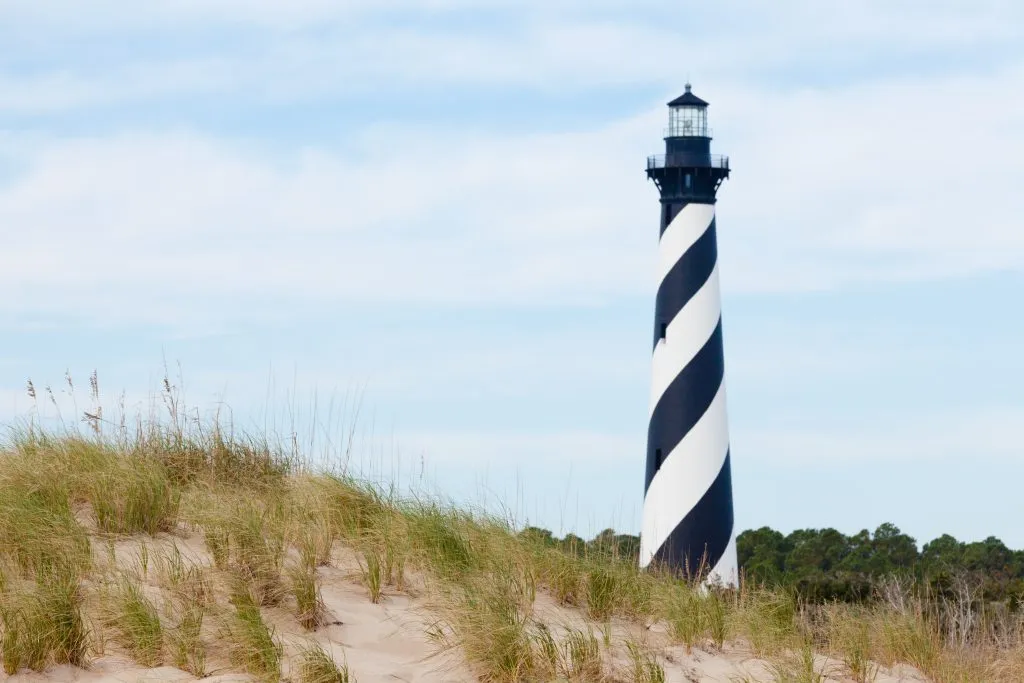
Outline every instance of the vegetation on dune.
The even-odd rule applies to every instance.
[[[635,537],[607,530],[589,541],[573,536],[558,540],[549,532],[428,500],[406,500],[338,473],[312,472],[297,458],[262,441],[233,437],[222,426],[186,421],[167,382],[168,419],[106,431],[96,418],[91,432],[44,432],[34,425],[15,431],[0,451],[0,661],[7,673],[64,663],[87,667],[90,658],[116,650],[148,665],[171,663],[200,677],[212,669],[243,670],[262,680],[339,681],[359,678],[331,651],[284,642],[268,615],[291,618],[299,632],[315,632],[330,620],[320,594],[321,573],[343,553],[353,561],[369,602],[383,602],[411,585],[436,616],[427,633],[440,649],[456,648],[478,678],[499,683],[543,680],[664,682],[667,647],[720,649],[732,644],[768,661],[778,681],[822,681],[821,655],[853,681],[870,682],[880,666],[910,663],[938,682],[1024,681],[1024,618],[1013,600],[999,601],[969,573],[948,573],[944,585],[914,572],[932,557],[984,563],[989,555],[945,541],[920,553],[893,527],[855,541],[823,531],[783,537],[761,530],[741,536],[740,553],[751,574],[738,590],[701,590],[668,572],[637,570]],[[832,599],[846,594],[817,590],[798,566],[861,572],[872,579],[851,603]],[[185,555],[170,532],[192,531],[206,548],[208,561]],[[557,623],[539,606],[553,603],[578,616],[578,623]],[[658,644],[621,633],[647,634],[665,632]],[[774,574],[757,568],[782,567]]]
[[[747,580],[790,588],[806,601],[822,603],[837,600],[847,602],[867,602],[875,599],[878,583],[893,575],[909,577],[930,590],[937,597],[950,596],[963,576],[978,586],[979,598],[991,602],[1006,602],[1016,609],[1024,594],[1024,550],[1013,551],[995,537],[972,543],[963,543],[946,534],[918,548],[917,541],[890,523],[884,523],[873,532],[865,529],[849,537],[834,529],[800,529],[786,535],[766,527],[742,532],[738,535],[737,546],[740,568]],[[560,539],[544,528],[529,527],[522,532],[527,537],[547,546],[559,548],[572,555],[604,555],[633,560],[639,557],[639,537],[606,529],[589,541],[572,534]]]

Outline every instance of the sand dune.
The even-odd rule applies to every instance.
[[[346,662],[353,677],[361,683],[452,683],[478,680],[463,660],[458,649],[442,649],[426,635],[433,617],[423,579],[411,573],[408,586],[401,592],[386,589],[379,604],[372,603],[358,577],[358,564],[352,551],[339,545],[334,549],[331,565],[320,568],[322,598],[327,609],[327,624],[312,633],[303,631],[287,606],[264,608],[263,614],[285,649],[282,679],[288,679],[290,656],[312,640],[318,642],[337,662]],[[774,680],[769,663],[754,657],[742,643],[727,644],[722,651],[706,646],[687,649],[671,642],[662,623],[646,626],[615,618],[607,626],[589,621],[581,610],[557,604],[548,594],[539,592],[534,607],[537,616],[557,632],[563,625],[592,630],[602,641],[606,669],[615,678],[628,681],[628,659],[624,644],[627,638],[643,642],[659,657],[668,683],[766,683]],[[257,680],[249,675],[230,672],[230,665],[215,644],[209,649],[207,669],[211,674],[201,679],[173,667],[141,668],[108,641],[101,656],[96,657],[87,669],[61,666],[39,673],[0,674],[0,680],[13,682],[46,681],[57,683],[141,683],[147,681],[205,681],[222,683]],[[176,546],[186,561],[210,567],[213,563],[199,534],[181,532],[146,540],[146,554],[152,558]],[[142,547],[140,540],[123,540],[110,545],[96,544],[97,561],[124,567],[138,563]],[[926,680],[907,667],[879,672],[875,683],[891,683]],[[836,672],[826,680],[835,683],[850,681],[842,676],[840,663],[818,656],[819,670]],[[141,578],[148,590],[159,591],[155,570],[150,570]]]

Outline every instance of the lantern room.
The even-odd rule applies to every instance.
[[[665,136],[671,138],[684,137],[695,137],[710,138],[711,134],[707,124],[707,111],[708,103],[692,93],[691,85],[687,82],[684,94],[668,103],[669,109],[669,125]]]

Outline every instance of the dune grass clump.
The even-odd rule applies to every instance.
[[[682,589],[669,596],[666,606],[666,619],[668,623],[670,633],[674,640],[684,644],[688,653],[704,637],[706,620],[701,598],[692,591],[687,589]]]
[[[0,547],[0,558],[7,558],[26,576],[56,572],[80,575],[89,569],[92,561],[90,544],[86,531],[75,518],[66,495],[58,485],[50,486],[44,482],[34,485],[28,482],[6,483],[0,478],[0,538],[4,539]]]
[[[50,664],[67,664],[82,666],[86,664],[89,641],[89,633],[82,614],[83,598],[78,575],[70,568],[51,568],[41,572],[32,580],[15,579],[5,576],[0,594],[0,657],[5,672],[12,675],[22,668],[40,671]]]
[[[784,590],[777,591],[763,588],[750,588],[740,592],[732,614],[733,630],[748,641],[754,653],[760,657],[769,657],[777,654],[793,644],[797,634],[797,604],[795,596]]]
[[[177,606],[175,612],[177,623],[167,631],[167,642],[173,664],[177,667],[201,678],[206,675],[206,648],[202,638],[202,631],[206,610],[206,605],[195,601],[186,601]]]
[[[658,662],[656,657],[645,648],[634,640],[630,639],[626,643],[630,664],[628,672],[628,680],[632,683],[665,683],[666,678],[663,666]]]
[[[821,670],[817,666],[813,644],[810,640],[804,640],[795,651],[789,651],[775,656],[769,667],[773,683],[825,683],[829,677],[829,672]]]
[[[190,506],[196,508],[195,521],[202,530],[205,544],[217,568],[229,572],[237,579],[247,584],[259,606],[278,605],[287,592],[282,576],[285,553],[287,548],[287,527],[280,500],[273,497],[261,500],[236,494],[226,495],[204,489],[190,500]]]
[[[243,586],[237,585],[232,598],[234,613],[228,617],[222,633],[231,663],[262,681],[279,681],[283,648],[276,639],[273,628],[264,621],[257,599]]]
[[[586,606],[588,615],[595,620],[604,621],[610,618],[616,607],[620,589],[620,581],[613,567],[596,565],[586,575]]]
[[[586,583],[585,575],[580,563],[559,550],[550,549],[543,553],[539,561],[541,568],[541,575],[548,589],[559,604],[570,606],[577,606],[581,604],[583,593],[583,587]]]
[[[300,652],[297,676],[298,683],[355,683],[356,679],[351,674],[346,663],[339,665],[334,660],[318,643],[313,643]]]
[[[307,516],[321,520],[332,537],[352,542],[363,538],[366,533],[379,527],[382,516],[396,511],[393,504],[387,502],[375,487],[348,477],[326,471],[316,476],[303,478],[294,491]]]
[[[162,663],[164,631],[156,605],[144,593],[138,581],[127,575],[121,575],[109,594],[105,625],[115,633],[117,642],[129,652],[136,661],[145,666],[156,666]]]
[[[410,511],[410,536],[414,539],[417,546],[420,561],[428,567],[432,573],[446,580],[459,580],[476,567],[480,556],[472,546],[470,532],[476,530],[472,519],[460,512],[445,510],[434,504],[418,510],[414,509]]]
[[[165,597],[165,611],[168,624],[165,629],[165,643],[172,662],[175,666],[200,678],[206,675],[206,648],[202,638],[202,630],[205,618],[213,601],[209,580],[202,566],[186,560],[176,545],[156,557],[157,572]]]
[[[522,575],[513,567],[495,567],[494,572],[482,572],[451,586],[439,609],[443,616],[443,637],[447,645],[460,647],[469,663],[481,680],[496,683],[510,683],[532,679],[551,667],[550,644],[546,647],[548,631],[538,625],[532,617],[531,589]]]
[[[84,600],[80,580],[92,566],[91,548],[86,531],[76,520],[71,506],[69,485],[54,474],[49,462],[31,463],[22,452],[4,456],[0,469],[0,623],[0,656],[5,671],[12,674],[22,668],[40,670],[51,664],[82,664],[86,662],[89,634],[82,613]]]
[[[307,514],[296,521],[297,528],[295,543],[303,566],[310,569],[331,565],[333,547],[336,539],[336,532],[327,520],[314,514]]]
[[[217,422],[209,429],[200,428],[189,435],[181,426],[171,430],[154,430],[132,445],[133,455],[151,457],[162,463],[172,481],[179,486],[201,483],[250,490],[264,490],[278,487],[296,469],[297,463],[282,450],[271,446],[268,440],[227,433]]]
[[[86,495],[91,503],[97,526],[103,532],[118,534],[146,533],[151,535],[172,530],[176,527],[180,502],[180,491],[173,485],[160,463],[143,459],[129,467],[122,466],[96,473],[95,477],[88,485]]]
[[[873,626],[873,616],[869,610],[861,608],[841,605],[830,605],[826,612],[826,637],[829,650],[843,661],[849,676],[856,683],[872,683],[878,675],[879,665],[874,661]]]
[[[563,674],[568,680],[583,681],[595,681],[600,679],[602,674],[602,662],[599,642],[590,629],[585,630],[577,628],[568,628],[562,642],[564,652],[563,665]]]
[[[320,591],[316,568],[303,564],[289,568],[290,590],[296,604],[296,619],[305,630],[314,631],[325,623],[326,609]]]
[[[362,557],[357,559],[363,584],[367,591],[370,601],[375,604],[380,603],[384,583],[383,566],[379,552],[375,547],[369,546],[362,550]]]
[[[81,502],[90,505],[93,518],[99,530],[106,533],[123,534],[143,533],[152,534],[172,529],[176,525],[180,493],[159,461],[148,457],[129,458],[114,444],[98,439],[90,439],[73,434],[55,437],[32,429],[17,434],[14,444],[15,454],[8,464],[8,471],[30,467],[36,479],[52,485],[60,481],[61,493],[71,503]]]

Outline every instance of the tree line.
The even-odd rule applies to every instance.
[[[740,568],[745,581],[792,588],[804,599],[817,602],[836,600],[857,602],[870,600],[880,579],[894,575],[902,575],[913,579],[937,596],[951,591],[955,581],[967,577],[980,587],[985,601],[1009,602],[1015,608],[1024,597],[1024,550],[1012,550],[996,537],[968,543],[943,535],[919,547],[916,540],[891,523],[883,523],[873,533],[866,529],[848,536],[833,528],[796,530],[787,535],[767,527],[745,531],[738,536],[737,547]],[[542,543],[575,554],[601,554],[636,562],[639,556],[639,537],[606,529],[588,541],[572,533],[560,539],[544,528],[527,527],[522,533]]]

